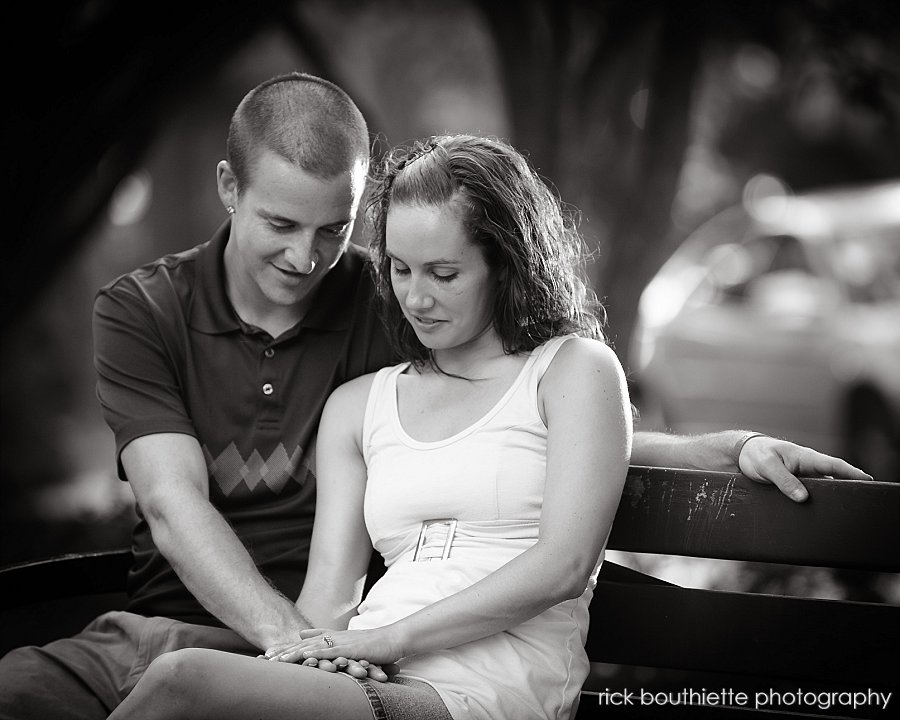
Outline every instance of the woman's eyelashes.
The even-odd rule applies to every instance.
[[[430,274],[437,282],[450,282],[458,277],[458,272],[440,272],[436,270],[431,270]],[[410,269],[403,265],[392,263],[391,268],[392,273],[400,277],[404,277],[410,275]]]

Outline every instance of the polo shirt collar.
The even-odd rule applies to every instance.
[[[212,334],[218,334],[240,330],[241,324],[226,293],[224,261],[224,250],[230,234],[230,218],[218,229],[210,240],[199,247],[196,265],[195,284],[190,311],[189,324],[196,330]]]
[[[301,323],[301,327],[325,330],[344,330],[350,326],[353,314],[354,298],[360,287],[360,275],[367,272],[366,267],[359,267],[366,262],[366,254],[364,250],[350,243],[338,262],[322,279],[309,310]]]
[[[190,324],[195,330],[212,334],[226,333],[241,329],[242,325],[227,295],[224,262],[224,251],[230,235],[230,218],[215,233],[209,241],[198,248],[194,291],[190,311]],[[353,298],[359,287],[359,270],[354,272],[354,268],[365,262],[365,251],[351,244],[336,265],[323,278],[317,290],[309,311],[300,323],[300,327],[327,330],[345,330],[352,320]]]

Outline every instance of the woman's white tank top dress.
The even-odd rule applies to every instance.
[[[375,377],[366,406],[363,430],[363,446],[368,475],[364,508],[366,524],[376,550],[383,555],[388,571],[372,588],[349,625],[354,630],[386,625],[474,584],[537,542],[546,472],[547,429],[538,411],[538,382],[567,337],[558,337],[535,349],[506,393],[485,416],[461,432],[438,442],[420,442],[410,437],[401,426],[397,406],[396,378],[407,369],[408,363],[380,370]],[[569,718],[590,665],[583,648],[588,624],[588,609],[602,555],[582,596],[561,603],[530,620],[498,634],[449,649],[403,659],[400,674],[429,682],[438,692],[454,718],[504,718],[514,720]]]

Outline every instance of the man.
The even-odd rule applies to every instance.
[[[0,718],[104,718],[128,693],[152,659],[166,651],[189,646],[218,648],[251,654],[294,640],[309,625],[293,604],[304,579],[314,510],[314,436],[324,401],[335,385],[390,363],[391,355],[372,309],[372,287],[364,266],[365,254],[349,242],[364,186],[369,154],[367,127],[359,111],[342,89],[309,75],[294,74],[271,79],[251,91],[238,106],[229,129],[227,160],[217,166],[218,194],[231,218],[207,244],[159,260],[114,281],[99,292],[95,304],[95,358],[100,402],[116,438],[119,475],[132,485],[141,517],[134,534],[128,611],[102,615],[81,634],[40,648],[21,648],[0,661]],[[634,463],[733,470],[776,484],[797,500],[806,494],[792,473],[868,477],[841,461],[771,438],[737,431],[692,438],[639,434],[634,438]]]

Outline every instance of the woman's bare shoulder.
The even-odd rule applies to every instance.
[[[339,413],[350,413],[354,415],[361,413],[364,409],[377,372],[373,372],[358,377],[344,383],[336,388],[328,398],[325,412],[330,414]]]
[[[588,396],[627,396],[625,376],[620,362],[614,351],[605,342],[587,338],[574,337],[566,341],[557,352],[541,381],[540,390],[543,399],[566,399],[570,401],[579,397],[584,400]]]
[[[548,372],[560,377],[564,377],[569,373],[598,372],[614,376],[623,371],[621,365],[614,351],[603,341],[588,338],[572,337],[562,345],[548,368]]]

